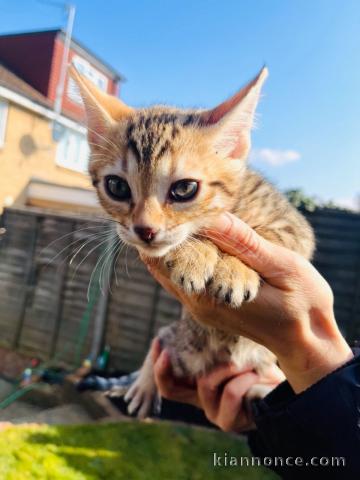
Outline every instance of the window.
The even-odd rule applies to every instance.
[[[57,165],[83,173],[87,172],[89,156],[89,149],[86,136],[80,133],[65,128],[63,133],[58,143],[56,157],[56,161]]]
[[[79,73],[80,73],[90,80],[100,89],[105,92],[107,92],[108,86],[108,78],[96,69],[86,60],[82,58],[75,54],[72,58],[72,62]],[[82,103],[82,101],[77,87],[75,83],[71,77],[68,81],[67,91],[67,95],[73,102],[78,103]]]
[[[8,107],[8,103],[0,98],[0,148],[4,147],[6,128],[7,121]]]

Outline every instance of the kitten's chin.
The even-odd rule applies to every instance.
[[[164,256],[174,247],[170,245],[169,246],[165,246],[155,247],[157,246],[151,247],[142,247],[138,246],[136,247],[140,253],[146,256],[152,258],[150,257],[159,258]]]

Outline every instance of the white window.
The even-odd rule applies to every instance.
[[[65,128],[63,133],[58,143],[56,155],[56,161],[57,165],[83,173],[87,172],[88,162],[90,153],[87,141],[86,136],[82,134],[69,129]]]
[[[108,78],[103,74],[95,68],[86,60],[78,55],[74,55],[72,58],[72,62],[79,73],[80,73],[90,80],[100,89],[105,92],[107,92],[108,86]],[[77,87],[75,83],[71,77],[68,81],[67,92],[68,97],[74,102],[77,103],[82,103],[82,101]]]
[[[0,98],[0,147],[1,149],[4,145],[5,141],[6,128],[8,111],[8,103]]]

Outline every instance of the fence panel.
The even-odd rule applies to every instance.
[[[314,259],[314,264],[330,284],[333,290],[335,299],[335,313],[337,321],[343,333],[350,342],[360,337],[360,215],[344,211],[320,209],[306,214],[316,233],[317,247]]]
[[[179,318],[181,306],[155,282],[132,249],[114,243],[116,237],[113,231],[113,222],[91,218],[71,217],[33,210],[20,210],[8,208],[1,219],[7,233],[0,238],[0,344],[46,360],[52,358],[69,365],[77,364],[94,349],[94,330],[103,332],[101,343],[111,346],[110,366],[123,371],[129,371],[138,367],[141,363],[151,340],[159,328]],[[332,286],[335,297],[335,313],[341,328],[349,341],[360,337],[360,215],[335,210],[318,210],[305,214],[315,229],[317,240],[317,249],[314,260],[315,265]],[[116,260],[115,264],[107,260],[112,251]]]

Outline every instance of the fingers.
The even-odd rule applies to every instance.
[[[199,377],[197,384],[199,400],[209,420],[215,422],[218,415],[219,404],[223,388],[223,386],[233,378],[245,372],[240,370],[232,363],[220,365],[214,368],[209,374]]]
[[[258,375],[251,371],[245,371],[241,372],[232,364],[226,364],[215,368],[209,375],[202,377],[198,380],[198,392],[201,405],[208,419],[225,431],[239,431],[250,426],[251,420],[248,416],[243,407],[243,397],[252,385],[258,381]]]
[[[258,272],[263,278],[270,279],[282,274],[284,276],[293,271],[293,265],[294,259],[297,255],[283,247],[271,243],[260,236],[250,227],[244,222],[230,213],[225,213],[216,219],[210,228],[206,229],[207,236],[223,250],[230,254],[239,258],[252,268]]]
[[[154,364],[154,370],[155,380],[160,393],[160,394],[167,399],[171,391],[171,386],[173,383],[173,379],[171,365],[169,356],[167,351],[164,349],[156,360]]]
[[[240,370],[234,363],[226,363],[217,366],[208,374],[199,378],[199,383],[201,387],[206,387],[207,390],[216,390],[223,384],[230,379],[230,378],[245,372],[251,371],[251,369],[244,369]]]
[[[285,375],[281,369],[275,364],[271,364],[264,370],[260,376],[259,381],[259,383],[266,384],[278,385],[278,384],[283,382],[286,378]]]
[[[163,350],[157,359],[154,365],[154,371],[155,381],[160,394],[164,398],[175,401],[187,403],[197,406],[199,406],[199,402],[195,385],[185,379],[179,379],[175,377],[172,371],[170,358],[167,351]]]
[[[245,404],[245,396],[248,391],[258,380],[258,376],[253,372],[247,372],[236,377],[229,381],[226,385],[221,396],[217,419],[217,423],[222,430],[227,431],[239,431],[247,429],[252,425],[252,419],[248,410],[244,408]]]
[[[155,337],[152,342],[151,344],[150,351],[151,357],[153,364],[155,364],[161,353],[161,345],[160,341],[158,337]]]

